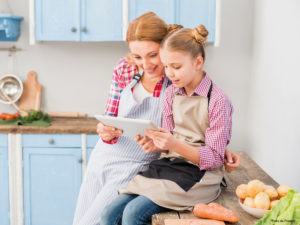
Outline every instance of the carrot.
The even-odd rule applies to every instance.
[[[188,225],[224,225],[226,224],[222,221],[212,220],[208,219],[208,220],[205,219],[204,221],[204,219],[199,221],[195,220],[193,221]]]
[[[216,220],[225,221],[229,222],[234,223],[239,221],[239,218],[235,215],[233,211],[226,208],[216,203],[211,203],[208,205],[199,203],[194,206],[193,213],[195,216],[208,219],[212,219]]]

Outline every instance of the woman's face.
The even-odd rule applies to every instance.
[[[134,62],[138,67],[144,71],[145,75],[150,77],[153,78],[158,77],[162,77],[164,74],[164,68],[160,59],[159,53],[160,47],[161,46],[157,43],[152,41],[133,41],[129,42],[129,50],[130,48],[132,58]]]

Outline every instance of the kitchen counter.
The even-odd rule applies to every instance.
[[[0,125],[0,133],[34,133],[40,134],[38,133],[49,134],[58,133],[63,134],[61,133],[76,134],[84,133],[87,134],[96,134],[96,128],[98,121],[94,118],[69,118],[53,117],[52,119],[51,126],[47,127],[26,126],[4,125]]]
[[[234,211],[239,217],[241,220],[233,225],[252,225],[258,220],[246,212],[241,208],[238,202],[238,199],[235,193],[237,186],[243,183],[247,183],[251,180],[256,179],[260,180],[266,184],[278,187],[278,183],[269,175],[252,159],[244,152],[237,152],[240,156],[241,165],[234,171],[230,173],[225,173],[225,179],[228,187],[223,189],[221,195],[214,201]],[[152,216],[152,225],[165,225],[164,219],[194,219],[196,218],[192,213],[188,212],[183,212],[171,211],[168,212],[156,214]],[[234,224],[230,223],[225,223],[228,224]]]

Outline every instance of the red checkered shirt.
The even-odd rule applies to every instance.
[[[199,148],[199,155],[200,159],[199,164],[200,169],[205,170],[210,170],[222,166],[224,162],[225,149],[230,140],[231,136],[232,122],[232,116],[233,108],[230,101],[220,88],[213,84],[209,105],[208,113],[209,117],[209,126],[205,133],[205,144]],[[183,88],[176,88],[171,84],[167,89],[165,95],[163,113],[163,122],[162,126],[166,129],[172,132],[174,128],[174,123],[172,111],[172,105],[175,93],[182,95],[186,95],[186,94]],[[210,86],[212,82],[208,76],[206,75],[199,84],[194,91],[193,95],[203,96],[207,96]]]
[[[138,73],[138,68],[134,65],[129,64],[126,58],[122,58],[114,69],[113,72],[112,82],[110,88],[109,97],[107,101],[105,112],[106,115],[113,116],[118,116],[118,111],[121,93],[124,89],[126,86],[130,84],[132,80],[134,75]],[[154,97],[159,97],[162,89],[164,78],[163,76],[162,78],[156,85],[154,89],[153,96]],[[117,139],[114,139],[106,143],[112,144],[117,142]]]
[[[114,69],[113,72],[112,82],[110,88],[109,97],[106,106],[105,114],[107,115],[114,116],[118,116],[118,110],[121,93],[124,88],[129,84],[130,84],[132,80],[134,75],[138,73],[138,68],[134,65],[130,65],[126,59],[122,58]],[[159,97],[161,92],[164,79],[164,76],[156,85],[153,93],[153,97]]]

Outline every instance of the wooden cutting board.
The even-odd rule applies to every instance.
[[[21,110],[25,110],[25,111],[34,109],[35,110],[40,110],[41,108],[41,102],[42,86],[38,81],[37,77],[37,73],[34,71],[29,71],[27,75],[27,79],[23,82],[23,93],[18,103],[18,105]]]
[[[222,221],[213,220],[205,219],[165,219],[164,221],[165,225],[224,225],[226,224]]]

